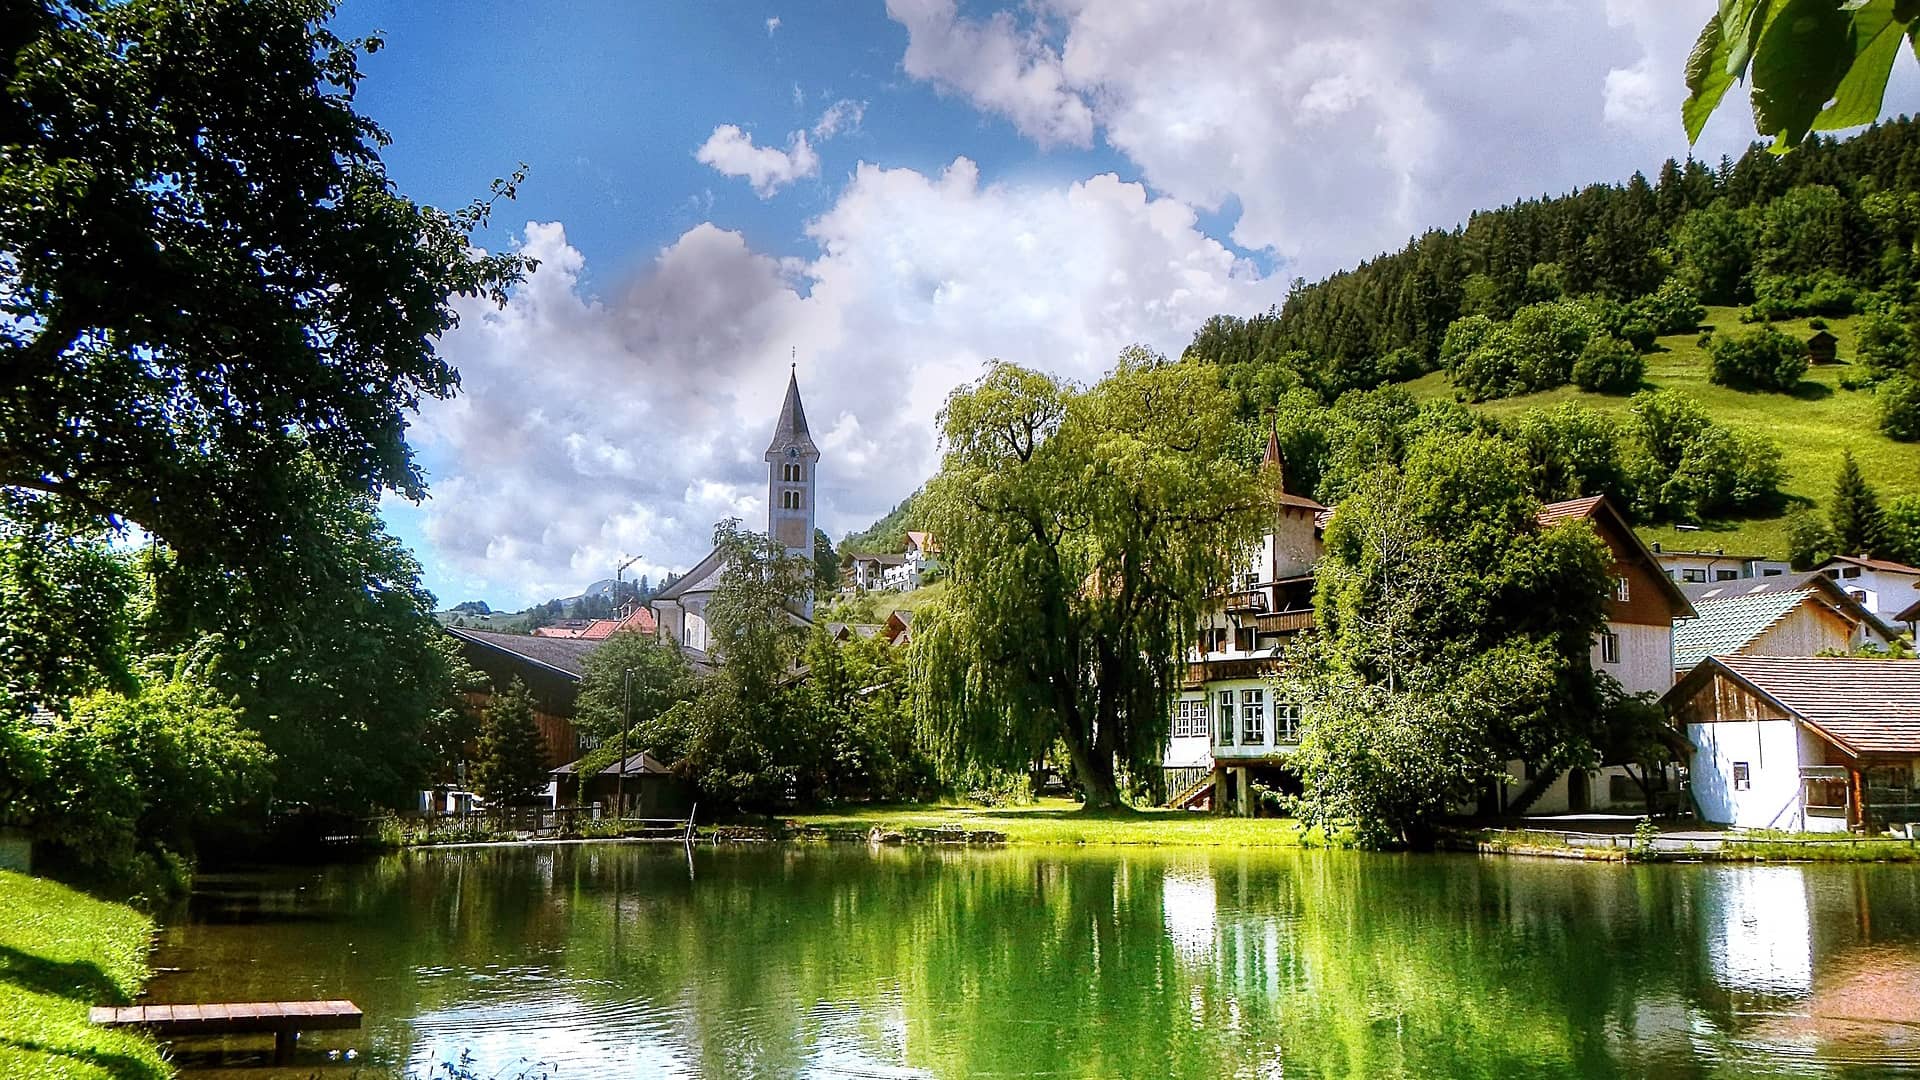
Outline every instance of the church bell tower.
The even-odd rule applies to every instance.
[[[784,403],[765,457],[769,468],[769,511],[768,534],[793,555],[813,558],[816,515],[817,467],[821,454],[810,436],[798,388],[796,372],[791,373]]]

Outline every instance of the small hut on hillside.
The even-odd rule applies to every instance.
[[[1826,329],[1819,329],[1808,338],[1806,345],[1811,363],[1816,365],[1837,363],[1837,337]]]

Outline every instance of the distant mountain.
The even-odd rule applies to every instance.
[[[492,610],[487,602],[483,600],[469,600],[456,605],[451,610],[456,613],[479,614],[483,615],[492,613]]]

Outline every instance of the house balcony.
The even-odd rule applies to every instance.
[[[1295,633],[1313,629],[1315,622],[1315,612],[1309,608],[1303,609],[1259,614],[1255,621],[1255,628],[1260,633]]]
[[[1222,606],[1227,614],[1236,615],[1259,614],[1267,611],[1270,606],[1267,592],[1263,589],[1253,589],[1228,593]]]

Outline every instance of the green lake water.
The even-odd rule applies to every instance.
[[[163,934],[151,999],[164,1002],[347,997],[367,1012],[363,1031],[310,1035],[296,1071],[244,1070],[249,1077],[416,1074],[467,1049],[482,1076],[548,1061],[555,1076],[863,1077],[1879,1076],[1920,1069],[1920,869],[1896,866],[1626,866],[1543,860],[1298,851],[869,850],[857,846],[724,849],[595,844],[414,852],[317,869],[208,877]]]

